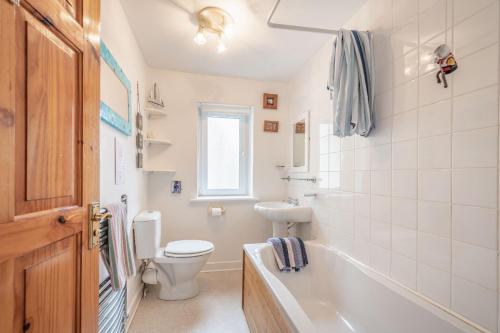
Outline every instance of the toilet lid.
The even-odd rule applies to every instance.
[[[197,254],[207,252],[213,250],[214,246],[211,242],[200,240],[181,240],[179,241],[173,241],[168,243],[165,248],[164,252],[167,254],[182,255]]]

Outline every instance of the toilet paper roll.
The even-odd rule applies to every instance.
[[[211,216],[221,216],[222,214],[222,208],[218,207],[215,207],[210,209],[211,212]]]

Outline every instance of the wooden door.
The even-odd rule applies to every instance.
[[[88,204],[99,199],[98,183],[99,153],[99,36],[100,0],[19,0],[0,0],[0,332],[96,332],[98,303],[98,249],[88,248]]]

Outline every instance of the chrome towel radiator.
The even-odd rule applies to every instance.
[[[126,331],[127,319],[127,286],[120,290],[114,292],[112,289],[110,277],[109,276],[99,284],[99,300],[98,323],[98,333],[123,333]],[[99,238],[100,251],[107,251],[108,247],[108,219],[104,219],[100,221]],[[127,206],[127,196],[122,194],[121,200]]]

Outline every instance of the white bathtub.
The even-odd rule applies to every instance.
[[[269,244],[245,244],[244,249],[266,286],[270,289],[294,330],[303,333],[321,332],[336,333],[352,332],[373,333],[440,333],[463,332],[486,332],[458,315],[448,311],[424,297],[376,272],[370,268],[341,252],[314,242],[305,242],[310,264],[301,272],[279,272]]]

